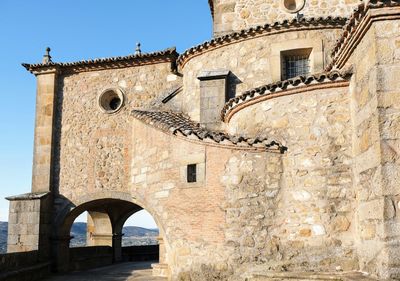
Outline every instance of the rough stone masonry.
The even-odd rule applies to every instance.
[[[83,211],[88,211],[90,245],[113,247],[113,262],[121,261],[122,224],[135,212],[145,208],[153,216],[160,230],[160,262],[153,265],[153,274],[175,280],[400,280],[400,274],[400,121],[400,0],[256,0],[209,0],[214,26],[214,38],[179,55],[174,48],[145,54],[140,51],[128,56],[65,63],[53,62],[48,49],[42,63],[22,65],[37,77],[37,94],[32,193],[10,197],[8,252],[38,251],[41,260],[50,260],[54,271],[70,271],[69,241],[71,224]]]

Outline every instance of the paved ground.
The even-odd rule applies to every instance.
[[[166,278],[152,277],[151,262],[139,262],[141,263],[128,262],[105,267],[99,268],[92,270],[71,273],[63,275],[56,275],[42,281],[166,281]]]

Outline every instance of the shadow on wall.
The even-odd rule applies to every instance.
[[[237,85],[243,83],[234,73],[230,72],[228,79],[228,85],[227,96],[227,100],[231,99],[232,98],[236,97],[237,89]]]

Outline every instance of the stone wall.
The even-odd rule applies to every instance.
[[[76,247],[70,249],[70,264],[69,262],[70,271],[77,271],[111,265],[113,262],[113,252],[112,247],[104,246],[95,246],[91,247]]]
[[[237,31],[259,25],[263,25],[267,23],[271,24],[277,21],[289,20],[296,17],[296,13],[288,13],[283,7],[284,0],[256,0],[252,1],[244,0],[214,0],[214,36],[219,36],[233,31]],[[305,17],[321,17],[334,16],[349,17],[354,9],[360,2],[359,0],[337,0],[333,1],[319,0],[306,0],[304,7],[300,12]],[[301,2],[301,0],[297,0],[293,2]]]
[[[161,63],[137,67],[84,72],[63,75],[58,78],[56,131],[57,141],[55,155],[56,160],[55,175],[56,190],[71,201],[85,194],[104,190],[125,191],[129,190],[129,182],[131,143],[131,122],[130,111],[136,107],[144,107],[159,97],[165,90],[175,86],[180,83],[180,78],[170,72],[171,63]],[[125,98],[124,106],[118,113],[108,114],[100,110],[98,99],[100,94],[105,90],[110,88],[120,88],[124,94]]]
[[[28,281],[43,280],[46,276],[50,274],[50,262],[46,260],[42,260],[40,259],[38,251],[29,251],[25,252],[4,254],[0,255],[0,281]]]
[[[398,97],[398,90],[400,86],[398,82],[400,55],[398,51],[399,34],[399,21],[377,22],[368,31],[348,62],[354,68],[354,74],[351,86],[353,135],[354,171],[354,187],[358,204],[357,221],[357,243],[361,269],[382,277],[398,278],[400,273],[398,268],[399,262],[398,254],[399,228],[398,204],[399,200],[398,175],[400,170],[398,166],[398,118],[399,114]]]
[[[281,166],[277,160],[273,161],[265,168],[253,174],[253,188],[262,188],[266,185],[273,189],[255,193],[255,199],[248,199],[248,205],[255,205],[254,210],[263,206],[259,215],[256,210],[253,217],[239,217],[231,224],[233,228],[239,228],[241,224],[250,220],[249,228],[257,231],[246,239],[247,248],[239,252],[253,263],[267,262],[271,270],[301,271],[305,269],[318,271],[357,270],[359,266],[354,236],[357,231],[355,221],[355,196],[352,183],[352,135],[348,89],[344,88],[329,88],[274,98],[245,108],[235,114],[228,125],[228,130],[232,133],[271,138],[282,142],[288,149],[284,156]],[[273,171],[272,175],[266,174],[268,180],[274,182],[268,184],[262,176],[263,172]],[[256,203],[257,199],[264,202],[264,206]],[[236,183],[236,188],[241,186]],[[283,173],[280,179],[279,173]]]
[[[249,40],[238,42],[215,49],[204,53],[200,56],[193,57],[182,68],[184,89],[183,93],[174,98],[174,104],[180,104],[181,110],[189,115],[193,120],[200,120],[200,82],[197,77],[201,71],[208,70],[218,70],[223,69],[232,71],[229,80],[229,97],[238,95],[247,90],[273,82],[280,81],[280,70],[279,49],[287,45],[292,44],[293,48],[297,48],[305,42],[313,42],[315,49],[324,45],[324,49],[323,56],[325,61],[328,61],[329,51],[334,43],[339,33],[339,29],[328,29],[326,30],[294,31],[271,35],[269,35]],[[324,66],[322,58],[321,63],[315,67],[314,72],[322,71]],[[278,56],[273,60],[272,58]]]
[[[51,212],[52,204],[51,197],[48,193],[38,194],[33,194],[29,193],[24,195],[11,197],[7,198],[10,202],[8,225],[7,250],[8,253],[33,251],[38,251],[38,255],[43,259],[48,259],[50,251],[49,245],[51,222]]]
[[[400,205],[400,137],[399,133],[400,127],[400,99],[399,101],[400,87],[400,19],[387,22],[379,22],[375,23],[376,37],[377,61],[378,62],[376,75],[378,103],[378,117],[379,121],[381,149],[382,153],[381,163],[382,167],[383,207],[383,216],[384,220],[383,229],[384,233],[380,238],[386,242],[385,254],[388,256],[381,262],[388,271],[381,275],[396,279],[400,279],[400,215],[399,211]]]
[[[237,108],[228,124],[220,123],[216,128],[225,129],[232,135],[266,138],[280,142],[289,149],[284,155],[225,144],[165,133],[134,118],[130,112],[138,107],[165,108],[183,112],[197,122],[202,118],[201,110],[217,107],[212,100],[201,100],[201,86],[198,77],[202,71],[231,71],[228,81],[229,97],[280,79],[280,51],[308,46],[314,48],[312,72],[322,71],[329,61],[328,55],[339,33],[337,26],[291,26],[289,31],[277,28],[272,32],[213,45],[184,56],[180,70],[184,77],[171,73],[171,62],[132,67],[64,73],[53,72],[39,74],[38,89],[47,95],[38,100],[39,115],[38,130],[46,129],[35,138],[39,150],[35,152],[34,190],[45,193],[11,198],[9,248],[19,250],[39,250],[38,255],[49,251],[50,234],[60,235],[52,240],[58,263],[71,261],[71,269],[79,268],[83,258],[89,259],[88,264],[111,263],[116,256],[119,233],[125,219],[142,207],[152,214],[160,230],[162,272],[168,272],[173,280],[244,280],[246,276],[277,272],[322,271],[326,272],[362,270],[383,278],[399,278],[400,223],[398,212],[400,197],[398,185],[400,150],[399,132],[400,20],[374,22],[356,47],[346,66],[354,71],[350,84],[325,81],[312,90],[304,85],[290,89],[290,96],[279,93],[272,99]],[[215,0],[215,34],[294,16],[280,11],[279,1],[245,1]],[[114,252],[111,247],[68,250],[70,223],[83,210],[99,212],[97,234],[114,240]],[[307,0],[303,12],[305,17],[347,15],[357,0],[316,1]],[[125,103],[121,111],[111,114],[104,113],[98,106],[99,95],[109,88],[118,88],[124,93]],[[42,200],[49,190],[54,193],[54,229],[50,229],[49,203]],[[202,90],[217,100],[221,83],[211,83]],[[190,184],[187,179],[187,167],[196,163],[197,181]],[[183,83],[183,89],[167,104],[160,104],[166,95]],[[53,124],[52,98],[56,90]],[[50,82],[58,80],[56,87]]]
[[[224,189],[219,180],[231,150],[215,148],[194,143],[167,135],[138,121],[134,121],[133,134],[132,182],[131,192],[138,201],[142,203],[155,219],[160,229],[160,234],[164,239],[166,251],[166,262],[172,270],[172,275],[176,277],[180,271],[190,270],[191,266],[204,264],[217,263],[227,258],[223,247],[225,219],[221,205],[224,201]],[[197,183],[188,183],[186,177],[186,169],[188,164],[198,164]]]
[[[159,245],[147,245],[143,246],[133,246],[123,247],[122,250],[122,259],[124,262],[141,261],[153,261],[155,262],[159,260],[159,256],[160,252],[159,249]]]

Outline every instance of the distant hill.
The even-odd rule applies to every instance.
[[[123,228],[123,232],[124,234],[122,244],[123,242],[123,246],[144,245],[152,245],[157,244],[156,238],[159,233],[158,229],[148,229],[140,227],[132,226],[128,226]],[[71,241],[71,247],[81,247],[86,245],[86,223],[82,223],[78,222],[73,224],[71,231],[71,235],[75,237]],[[7,247],[6,243],[7,239],[7,234],[8,222],[0,222],[0,253],[5,253]]]

